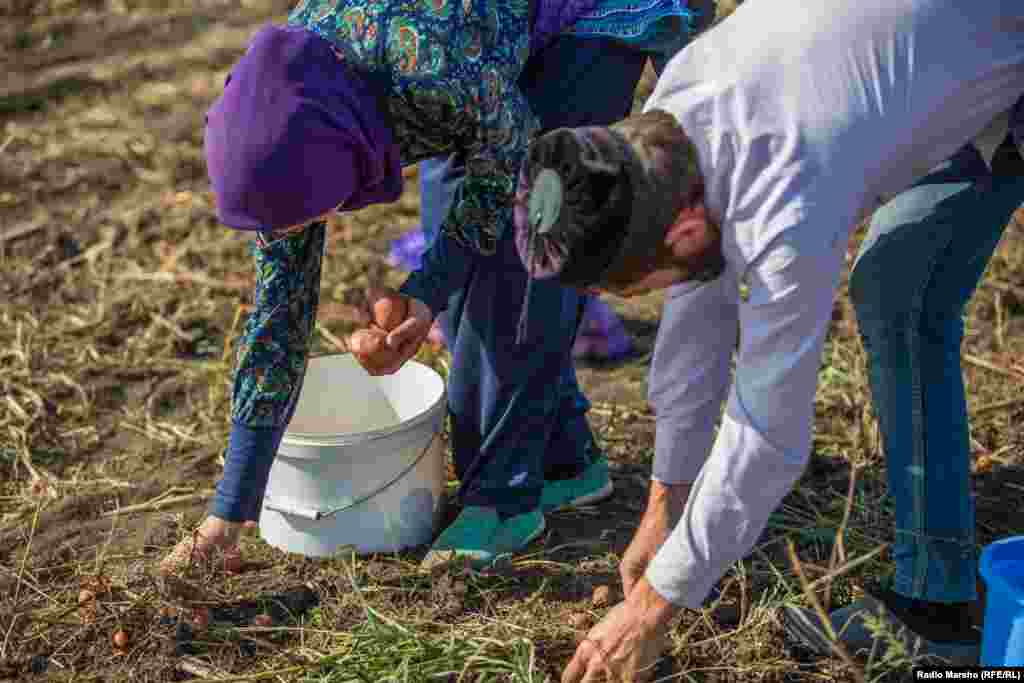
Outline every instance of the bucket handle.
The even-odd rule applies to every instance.
[[[378,495],[389,488],[400,480],[417,465],[426,455],[440,434],[436,432],[418,456],[408,465],[401,470],[395,477],[368,493],[348,501],[343,506],[324,511],[275,502],[269,498],[264,500],[264,507],[269,510],[300,517],[314,521],[319,521],[355,507]]]

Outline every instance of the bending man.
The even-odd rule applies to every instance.
[[[1024,93],[1024,12],[1018,3],[996,0],[953,4],[937,0],[775,1],[747,3],[671,60],[642,114],[613,126],[555,130],[534,142],[523,171],[517,203],[517,248],[535,278],[552,278],[580,288],[631,295],[671,285],[652,366],[651,397],[658,417],[652,498],[622,567],[626,597],[586,638],[565,672],[563,683],[599,680],[600,674],[629,675],[653,665],[672,615],[685,607],[697,609],[717,581],[754,546],[772,512],[802,473],[809,457],[817,373],[850,231],[880,197],[900,192],[974,138]],[[712,431],[723,401],[727,402],[717,438]],[[739,333],[735,375],[730,384],[730,363]],[[746,298],[739,297],[740,281],[750,287]]]

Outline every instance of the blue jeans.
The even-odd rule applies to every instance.
[[[586,300],[574,290],[550,282],[534,281],[531,292],[527,338],[521,346],[515,343],[517,324],[528,277],[516,250],[511,233],[501,237],[496,255],[479,261],[465,288],[451,296],[443,324],[453,358],[449,375],[448,398],[452,427],[453,460],[461,485],[459,497],[464,505],[493,506],[503,518],[537,508],[546,473],[576,473],[589,464],[595,441],[585,415],[590,406],[578,385],[571,351]],[[528,62],[519,82],[543,128],[610,124],[628,115],[648,54],[611,40],[562,36]],[[436,235],[464,171],[456,159],[435,159],[420,163],[422,226],[430,241]]]
[[[1014,163],[1009,170],[997,164],[991,173],[974,146],[968,145],[876,212],[851,274],[850,289],[869,363],[870,387],[886,450],[889,488],[895,509],[895,591],[907,597],[940,602],[955,602],[975,600],[977,568],[974,507],[970,492],[970,450],[965,393],[960,357],[965,309],[1014,210],[1024,201],[1024,177]]]

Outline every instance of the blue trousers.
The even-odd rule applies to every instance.
[[[528,278],[509,233],[502,236],[495,256],[479,260],[465,288],[451,296],[444,322],[452,356],[448,390],[454,464],[461,483],[459,498],[464,505],[494,506],[503,518],[535,509],[546,477],[569,476],[588,465],[595,441],[585,415],[590,406],[577,382],[571,351],[586,301],[577,291],[550,282],[536,281],[532,285],[526,338],[522,345],[516,345],[516,328]],[[544,129],[614,123],[629,114],[636,88],[649,54],[615,41],[564,36],[529,61],[519,83]],[[423,229],[431,239],[436,234],[464,172],[457,159],[434,159],[420,164]]]
[[[876,212],[851,274],[850,289],[869,363],[871,391],[887,455],[889,487],[895,510],[895,591],[907,597],[942,602],[975,600],[977,568],[974,507],[970,492],[970,451],[966,403],[960,356],[964,311],[1012,214],[1024,200],[1024,184],[1015,150],[1006,144],[1001,148],[1011,156],[1007,167],[996,162],[991,173],[978,151],[970,144]]]

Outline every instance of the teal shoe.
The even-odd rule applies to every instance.
[[[494,544],[496,557],[511,555],[521,551],[542,534],[546,527],[544,515],[539,509],[506,519],[499,527],[495,536]]]
[[[449,565],[467,562],[474,568],[481,568],[492,564],[496,555],[495,541],[501,522],[495,509],[491,508],[474,506],[464,508],[456,519],[435,541],[419,567],[424,570],[431,570]]]
[[[593,504],[609,497],[615,491],[609,473],[608,461],[604,456],[596,460],[576,478],[550,481],[545,482],[541,499],[541,509],[545,512]]]

